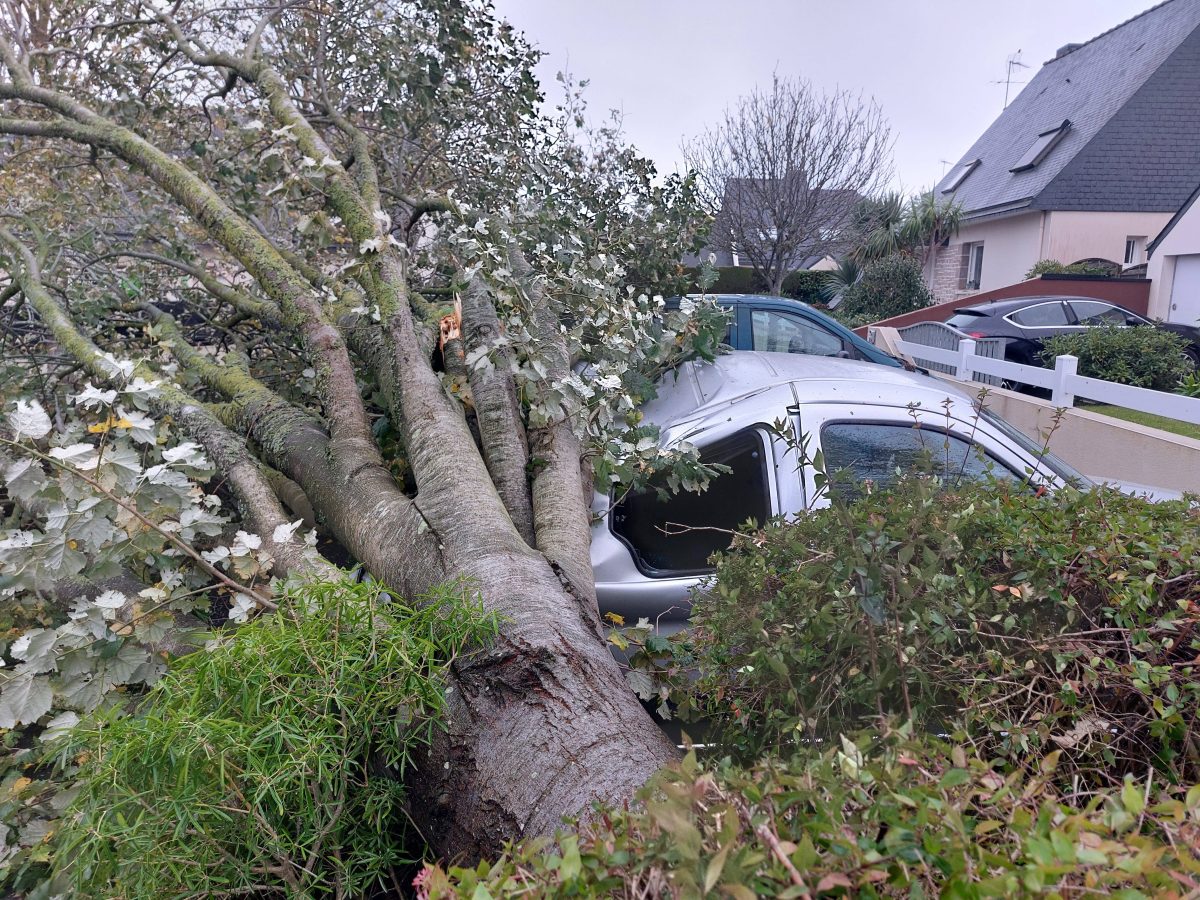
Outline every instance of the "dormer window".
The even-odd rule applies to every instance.
[[[1021,159],[1010,171],[1015,173],[1030,170],[1042,162],[1069,130],[1071,122],[1064,120],[1061,124],[1039,134],[1037,138]]]
[[[981,161],[980,159],[975,159],[964,163],[955,168],[952,172],[949,181],[946,186],[942,189],[942,193],[946,194],[954,192],[979,165]]]

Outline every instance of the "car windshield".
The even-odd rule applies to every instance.
[[[1081,489],[1086,489],[1094,485],[1090,479],[1043,446],[1040,445],[995,413],[985,408],[979,408],[978,412],[981,419],[994,427],[1013,442],[1042,462],[1047,468],[1066,481]]]
[[[964,330],[979,324],[980,319],[987,318],[986,314],[981,312],[967,311],[960,311],[946,321],[946,325]]]

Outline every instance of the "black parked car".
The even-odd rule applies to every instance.
[[[977,338],[990,337],[1006,338],[1005,359],[1025,365],[1044,365],[1039,355],[1045,339],[1054,335],[1074,333],[1084,328],[1104,325],[1131,326],[1147,326],[1168,330],[1183,336],[1190,342],[1183,352],[1194,365],[1200,365],[1200,328],[1176,323],[1154,322],[1109,302],[1081,297],[1051,297],[1044,296],[997,301],[959,308],[945,323]]]

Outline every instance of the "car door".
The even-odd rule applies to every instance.
[[[820,324],[798,313],[770,308],[754,307],[745,304],[741,324],[743,349],[760,351],[794,353],[828,357],[851,358],[857,355],[843,338]]]
[[[665,479],[653,479],[647,489],[611,499],[613,506],[594,510],[605,515],[592,531],[592,559],[601,611],[620,615],[631,622],[645,616],[666,632],[682,627],[690,613],[690,590],[713,571],[707,560],[713,553],[727,548],[734,532],[750,519],[762,523],[780,512],[777,474],[778,440],[765,425],[713,428],[692,440],[703,463],[724,467],[728,470],[714,476],[704,492],[682,491],[669,493]]]

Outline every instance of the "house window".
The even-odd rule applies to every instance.
[[[1016,173],[1032,169],[1042,162],[1069,130],[1071,123],[1065,119],[1061,124],[1039,134],[1034,142],[1019,161],[1010,171]]]
[[[1146,244],[1146,236],[1131,236],[1126,238],[1125,244],[1124,261],[1124,265],[1129,266],[1138,265],[1145,261],[1144,253]]]
[[[943,194],[953,193],[978,166],[982,160],[975,159],[964,163],[957,167],[951,172],[950,179],[942,190]]]
[[[962,244],[962,259],[960,269],[959,290],[980,290],[984,249],[984,242],[975,242]]]

